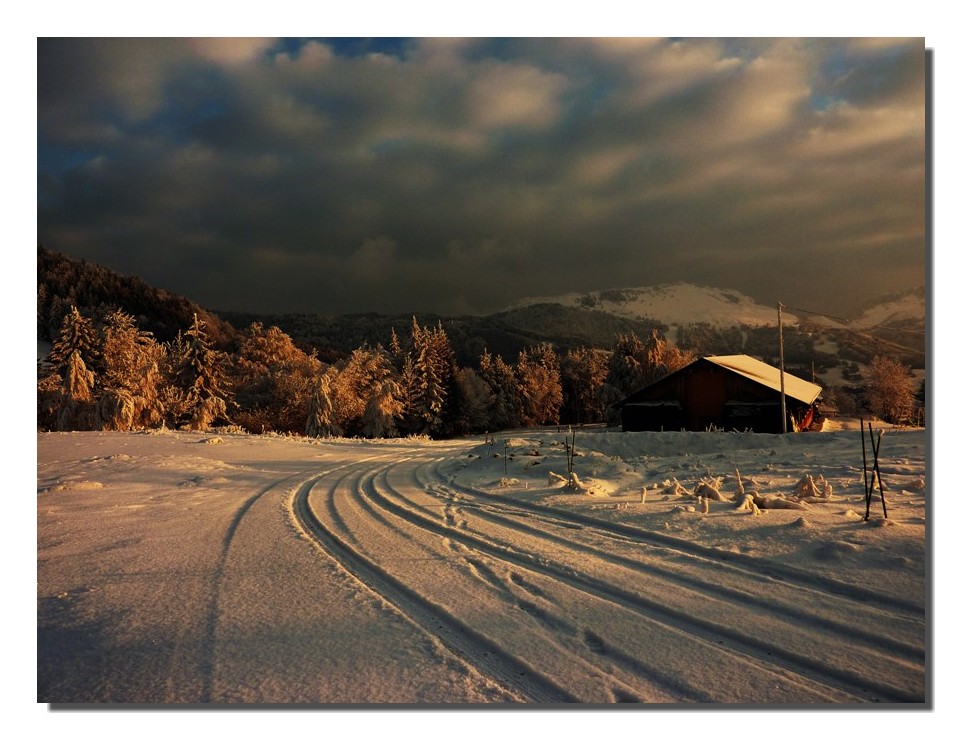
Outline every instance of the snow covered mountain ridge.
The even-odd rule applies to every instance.
[[[684,282],[645,287],[569,293],[560,295],[524,298],[508,307],[507,312],[541,304],[558,304],[565,307],[599,311],[634,320],[653,320],[667,325],[680,326],[703,323],[718,328],[737,326],[777,326],[778,316],[776,307],[758,303],[752,298],[736,290],[710,287]],[[892,298],[886,298],[870,305],[849,324],[852,328],[862,330],[878,326],[912,324],[923,325],[925,302],[924,288],[917,288]],[[796,325],[799,319],[784,308],[783,319],[784,325]],[[823,324],[830,319],[814,318]],[[835,320],[830,320],[836,326],[842,325]]]

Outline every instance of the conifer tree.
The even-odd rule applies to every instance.
[[[69,312],[64,316],[58,338],[54,342],[48,358],[51,367],[63,376],[66,372],[71,355],[77,352],[86,367],[93,367],[99,356],[97,336],[92,323],[89,319],[80,313],[77,307],[71,306]]]
[[[54,342],[49,358],[51,373],[60,376],[60,390],[53,423],[56,430],[81,430],[92,429],[94,425],[94,392],[95,378],[93,370],[89,368],[98,358],[97,339],[91,322],[77,310],[73,305],[64,318],[58,339]]]
[[[393,402],[400,402],[397,392],[397,376],[386,352],[382,346],[374,347],[361,346],[357,349],[332,380],[331,395],[335,416],[333,422],[339,425],[344,434],[363,435],[367,432],[373,435],[376,430],[388,434],[386,428],[377,430],[376,421],[366,427],[364,423],[366,410],[370,401],[375,400],[372,409],[390,409],[394,415],[399,411]],[[388,381],[395,381],[396,387],[384,385]],[[378,419],[375,413],[368,415]]]
[[[608,362],[607,372],[602,390],[602,400],[606,407],[619,400],[635,392],[647,384],[647,379],[643,367],[645,347],[637,335],[631,333],[619,335]]]
[[[237,404],[233,414],[234,420],[249,432],[263,432],[269,430],[294,433],[303,432],[306,426],[310,398],[320,366],[316,356],[306,353],[296,346],[288,335],[275,326],[265,329],[261,323],[254,323],[246,331],[231,371],[231,378]]]
[[[226,389],[226,379],[222,354],[212,348],[204,323],[194,314],[194,323],[182,338],[180,357],[177,367],[176,383],[181,390],[181,411],[192,430],[207,430],[215,420],[222,419],[229,421],[227,414],[227,401],[230,397]]]
[[[56,429],[60,431],[81,430],[91,429],[93,425],[93,401],[94,373],[86,367],[79,350],[74,350],[69,356],[65,369],[61,400],[56,419]]]
[[[127,430],[137,427],[154,427],[161,424],[163,411],[160,400],[161,376],[160,365],[165,349],[156,342],[151,334],[137,328],[134,317],[116,309],[105,318],[102,328],[100,392],[97,411],[98,425],[101,429]]]
[[[408,432],[436,435],[444,434],[447,430],[446,422],[446,409],[453,386],[456,367],[454,353],[445,331],[440,322],[435,330],[419,326],[417,319],[413,317],[412,334],[408,350],[405,355],[402,368],[403,406],[403,422]]]
[[[396,423],[403,413],[400,384],[394,379],[389,377],[374,382],[362,417],[362,432],[365,437],[376,438],[393,437],[398,434]]]
[[[335,410],[332,402],[331,391],[331,384],[336,372],[334,367],[321,370],[314,382],[310,403],[310,409],[305,428],[305,432],[308,436],[316,438],[335,436],[340,436],[342,432],[335,419]]]
[[[563,398],[559,361],[551,345],[546,343],[520,352],[516,369],[517,382],[522,407],[525,426],[537,426],[557,423]]]
[[[561,370],[564,398],[563,412],[565,419],[576,423],[599,422],[604,420],[604,407],[600,396],[607,374],[607,364],[610,353],[605,350],[586,348],[579,348],[568,352],[563,359]]]
[[[492,356],[487,351],[480,358],[480,375],[487,385],[493,397],[491,430],[500,430],[520,426],[525,422],[515,370],[503,360],[501,355]]]

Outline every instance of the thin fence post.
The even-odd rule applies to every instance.
[[[888,518],[887,508],[883,488],[883,484],[881,480],[878,458],[883,430],[878,433],[877,441],[875,445],[873,431],[871,431],[871,436],[872,446],[874,453],[874,466],[872,474],[872,485],[876,475],[879,490],[881,495],[884,518]]]
[[[869,515],[870,495],[868,479],[867,463],[866,448],[863,418],[860,418],[860,423],[862,447],[862,458],[865,505],[865,520],[867,520]]]

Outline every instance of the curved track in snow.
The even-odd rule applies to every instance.
[[[456,449],[424,446],[360,462],[306,479],[291,495],[293,516],[304,532],[357,580],[471,666],[528,702],[727,702],[796,704],[924,701],[924,612],[907,601],[796,569],[772,566],[751,556],[714,550],[656,533],[456,485],[439,467]]]

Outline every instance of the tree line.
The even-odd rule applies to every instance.
[[[44,430],[124,430],[168,427],[200,430],[232,425],[251,433],[276,432],[320,437],[333,436],[389,437],[419,435],[441,438],[521,427],[606,421],[613,403],[693,358],[654,332],[644,343],[635,333],[619,336],[613,351],[581,346],[559,355],[550,343],[528,346],[512,362],[484,350],[476,366],[460,366],[443,325],[420,325],[416,319],[402,336],[393,328],[386,343],[363,344],[337,363],[322,362],[314,352],[305,352],[277,327],[253,322],[227,351],[214,346],[205,320],[196,314],[191,325],[164,344],[138,326],[135,317],[118,309],[90,318],[73,306],[67,312],[46,362],[40,367],[38,381],[38,428]]]
[[[524,427],[618,421],[611,405],[696,358],[653,331],[645,341],[633,333],[619,335],[612,350],[578,346],[560,354],[549,344],[530,345],[512,361],[484,350],[476,366],[460,366],[443,325],[421,325],[413,317],[411,329],[400,337],[393,327],[386,344],[363,344],[342,360],[330,364],[301,349],[279,327],[253,322],[226,351],[213,344],[204,319],[195,315],[191,325],[164,344],[138,326],[133,316],[118,309],[90,318],[72,306],[64,318],[50,354],[38,372],[38,428],[42,430],[121,430],[161,428],[202,430],[230,425],[251,433],[274,432],[318,437],[339,436],[377,438],[416,435],[444,438]],[[865,406],[889,421],[908,421],[924,401],[924,389],[914,391],[910,369],[890,357],[878,356],[867,369]]]

